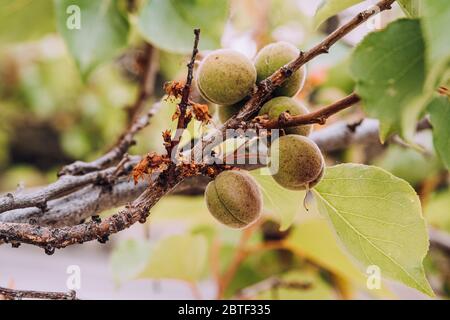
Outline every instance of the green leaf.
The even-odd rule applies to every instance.
[[[398,2],[401,8],[405,13],[407,16],[412,18],[419,17],[421,14],[421,9],[422,1],[424,0],[398,0]]]
[[[174,236],[161,240],[156,246],[144,271],[140,274],[139,278],[162,279],[160,278],[182,280],[192,282],[198,281],[204,273],[208,255],[208,250],[207,241],[205,237],[201,235],[195,235],[187,234]]]
[[[377,167],[353,164],[344,164],[328,168],[323,179],[313,191],[317,199],[319,210],[322,214],[328,217],[342,242],[352,255],[365,266],[376,265],[381,269],[382,274],[390,277],[431,296],[435,295],[426,279],[422,263],[429,246],[427,229],[421,213],[421,205],[418,197],[414,190],[408,183]]]
[[[450,63],[450,43],[447,32],[450,19],[450,1],[446,0],[423,0],[423,13],[422,24],[424,36],[427,47],[429,76],[427,82],[429,90],[434,90],[439,84],[439,82],[444,74],[449,71]]]
[[[318,8],[314,18],[314,25],[316,29],[318,27],[329,18],[352,6],[364,1],[365,0],[324,0]]]
[[[132,239],[128,239],[124,241],[121,241],[117,247],[115,247],[111,255],[110,265],[113,276],[115,282],[119,284],[134,278],[144,269],[150,256],[151,250],[149,243]]]
[[[141,34],[150,42],[157,47],[169,52],[180,53],[188,53],[192,51],[194,35],[192,30],[196,28],[201,28],[200,42],[199,46],[201,50],[215,49],[220,47],[222,34],[228,17],[229,5],[229,0],[148,0],[141,12],[138,23]]]
[[[287,239],[287,247],[300,256],[304,257],[332,273],[347,280],[357,287],[361,289],[367,290],[366,277],[358,268],[348,255],[338,243],[334,234],[328,223],[322,218],[313,217],[295,226],[292,232]],[[379,290],[371,290],[369,292],[380,297],[385,297],[392,296],[392,293],[386,289],[383,284]]]
[[[443,97],[435,98],[431,103],[428,108],[430,114],[430,118],[433,128],[433,135],[434,145],[439,156],[445,165],[447,169],[450,169],[450,128],[449,124],[450,116],[450,100],[447,96]]]
[[[48,33],[56,31],[54,17],[53,0],[41,0],[37,1],[23,0],[17,0],[13,1],[9,0],[0,0],[0,45],[6,44],[34,40],[39,38]]]
[[[84,78],[86,78],[95,67],[117,55],[118,51],[127,44],[130,27],[127,19],[121,11],[118,4],[118,0],[99,0],[95,1],[89,0],[55,0],[56,13],[58,30],[64,39],[69,50]],[[80,9],[79,15],[74,11],[66,12],[71,5],[77,5]],[[76,20],[79,16],[80,29],[74,28],[72,22]]]
[[[281,230],[283,231],[289,228],[295,220],[296,214],[301,211],[303,204],[303,200],[307,194],[303,191],[294,191],[288,190],[282,187],[269,175],[265,175],[261,173],[261,170],[251,171],[251,175],[255,178],[261,187],[263,197],[264,209],[270,213],[273,213],[279,220]]]
[[[380,137],[384,141],[387,136],[395,132],[404,133],[416,124],[417,118],[422,108],[415,108],[417,99],[421,98],[425,77],[425,69],[424,46],[419,20],[402,19],[392,23],[384,30],[369,34],[358,46],[352,56],[351,68],[356,84],[356,91],[362,98],[364,107],[369,116],[380,119]]]

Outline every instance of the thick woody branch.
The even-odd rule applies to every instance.
[[[0,197],[0,214],[4,212],[22,208],[34,207],[38,208],[44,213],[47,209],[47,203],[51,200],[53,200],[75,192],[80,189],[90,184],[106,186],[111,183],[111,179],[115,179],[118,173],[118,169],[123,170],[125,168],[128,173],[137,162],[135,159],[121,164],[121,167],[113,167],[100,171],[93,172],[80,176],[76,176],[66,175],[61,177],[55,182],[35,192],[30,193],[26,193],[22,191],[16,194],[10,193],[3,197]]]
[[[35,299],[46,300],[77,300],[76,293],[75,291],[71,291],[67,293],[61,292],[31,291],[33,290],[19,290],[0,287],[0,301],[2,297],[7,300]]]
[[[89,217],[98,215],[106,210],[119,207],[131,202],[144,192],[151,182],[147,179],[141,181],[136,185],[126,177],[118,179],[106,188],[100,185],[91,185],[79,190],[64,197],[50,201],[45,212],[38,208],[34,207],[9,211],[0,215],[0,222],[29,223],[44,226],[60,227],[80,224]]]
[[[74,226],[57,228],[45,227],[33,224],[23,223],[0,223],[0,240],[16,246],[21,243],[32,244],[43,248],[47,254],[53,254],[56,249],[64,248],[74,244],[81,244],[88,241],[97,240],[102,243],[105,243],[110,235],[121,231],[138,222],[144,223],[145,222],[150,210],[164,195],[175,187],[181,180],[181,178],[161,183],[160,179],[154,182],[134,201],[116,214],[103,220],[96,218],[88,222]]]

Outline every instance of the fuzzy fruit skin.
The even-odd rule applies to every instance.
[[[239,112],[245,104],[245,100],[232,105],[224,106],[218,106],[218,112],[219,120],[223,123],[224,123]]]
[[[292,98],[288,97],[278,97],[270,100],[264,104],[259,113],[260,116],[266,114],[267,114],[270,120],[278,119],[281,113],[286,112],[293,116],[299,115],[303,115],[309,113],[308,109],[298,101]],[[296,134],[300,135],[307,136],[311,133],[312,129],[312,125],[301,125],[303,126],[291,127],[284,129],[287,134]]]
[[[278,184],[287,189],[294,190],[305,190],[310,188],[319,183],[324,170],[324,160],[320,150],[313,141],[306,137],[298,135],[287,135],[281,137],[275,141],[271,147],[271,166],[272,176]],[[275,170],[278,164],[278,171]]]
[[[298,57],[300,53],[299,49],[290,43],[282,41],[270,44],[261,49],[255,58],[255,65],[257,72],[257,81],[260,82],[273,74],[277,70]],[[306,67],[304,66],[296,72],[278,88],[274,92],[274,96],[284,96],[293,97],[303,88],[306,77]]]
[[[197,81],[200,93],[208,101],[221,105],[230,105],[239,102],[251,93],[256,82],[256,70],[250,59],[238,52],[230,49],[220,49],[209,54],[202,62],[199,67],[197,74]]]
[[[260,189],[254,178],[244,171],[234,171],[225,171],[221,173],[212,181],[208,185],[205,192],[205,197],[207,206],[210,212],[218,221],[227,226],[233,228],[244,228],[257,220],[260,216],[262,209],[262,197]]]

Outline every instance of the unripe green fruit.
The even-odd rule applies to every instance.
[[[219,120],[223,123],[224,123],[239,112],[243,107],[245,105],[246,99],[235,104],[226,106],[218,106],[218,112]]]
[[[275,141],[271,147],[271,167],[272,175],[276,182],[286,189],[295,190],[304,190],[312,187],[319,183],[324,169],[324,159],[318,147],[313,141],[306,137],[298,135],[287,135],[281,137]]]
[[[210,53],[202,62],[199,67],[197,75],[197,81],[200,92],[205,99],[211,102],[221,105],[230,105],[239,102],[251,93],[254,87],[256,80],[256,71],[254,66],[250,60],[244,55],[236,51],[229,49],[222,49]]]
[[[262,196],[258,185],[254,178],[244,171],[234,171],[224,171],[217,176],[214,181],[210,182],[207,187],[205,193],[206,204],[211,214],[220,222],[227,226],[234,228],[244,228],[257,220],[260,216],[262,209]]]
[[[309,113],[309,110],[298,101],[292,98],[286,97],[278,97],[268,101],[268,102],[264,104],[259,113],[259,115],[267,114],[270,120],[278,119],[282,112],[287,112],[293,116],[299,115],[303,115]],[[303,125],[295,127],[289,127],[284,129],[287,134],[296,134],[300,135],[307,136],[311,133],[312,129],[312,125]]]
[[[276,71],[298,57],[300,53],[299,49],[287,42],[277,42],[268,45],[261,49],[255,58],[255,65],[257,72],[257,81],[259,82],[269,77]],[[274,92],[274,96],[286,96],[290,97],[294,96],[303,88],[306,77],[306,68],[304,66],[293,74],[278,88]]]

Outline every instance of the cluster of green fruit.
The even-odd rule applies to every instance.
[[[208,101],[218,105],[219,118],[223,123],[238,112],[242,108],[253,91],[256,83],[268,77],[281,67],[298,57],[300,51],[294,46],[285,42],[278,42],[269,45],[260,50],[255,59],[254,63],[244,55],[233,50],[225,49],[214,51],[204,58],[197,71],[196,78],[197,86],[201,95]],[[289,128],[285,129],[286,134],[273,142],[270,151],[270,167],[272,176],[278,184],[285,188],[293,190],[304,190],[315,186],[320,180],[324,172],[324,159],[317,145],[307,137],[313,128],[307,125]],[[205,194],[206,202],[209,210],[214,217],[227,226],[235,228],[243,228],[254,222],[259,218],[262,208],[262,197],[260,188],[251,175],[244,171],[238,170],[221,172],[207,187]],[[292,115],[300,115],[308,113],[307,108],[293,98],[303,87],[306,76],[305,68],[302,68],[296,72],[280,87],[275,90],[273,99],[264,104],[260,111],[259,115],[266,115],[270,119],[277,119],[284,111]]]

